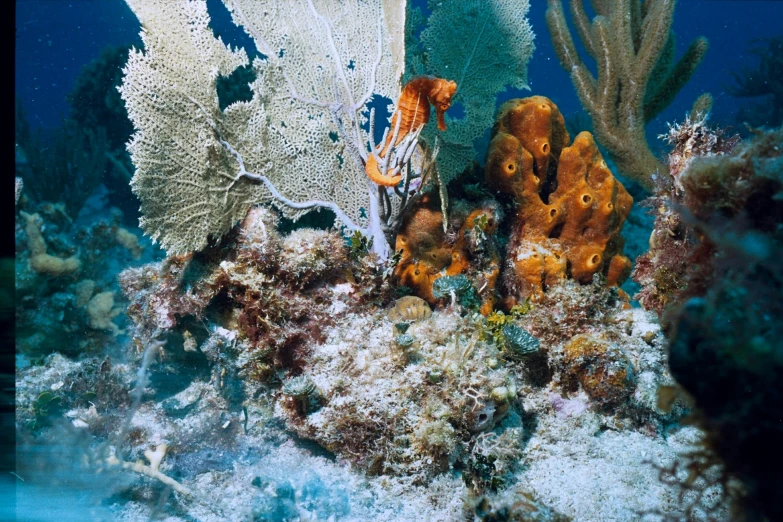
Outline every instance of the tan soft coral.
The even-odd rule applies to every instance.
[[[487,157],[485,174],[487,183],[500,192],[512,196],[517,204],[517,213],[509,249],[510,288],[517,297],[539,297],[545,288],[566,277],[570,277],[584,283],[589,282],[596,273],[605,274],[608,285],[618,285],[627,277],[630,270],[630,261],[621,254],[623,241],[619,233],[632,205],[632,198],[608,169],[590,133],[582,132],[569,147],[569,138],[563,118],[556,106],[547,97],[535,96],[530,98],[511,100],[500,107]]]
[[[27,235],[27,243],[30,254],[29,261],[29,266],[34,272],[54,277],[70,274],[78,271],[81,267],[81,263],[77,255],[66,258],[61,258],[47,254],[47,247],[41,231],[43,225],[43,221],[39,214],[29,214],[23,211],[19,213],[25,220],[25,231]]]

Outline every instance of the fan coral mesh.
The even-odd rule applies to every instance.
[[[452,102],[464,108],[464,118],[449,120],[447,129],[438,139],[442,141],[437,159],[438,168],[444,183],[453,179],[474,161],[476,154],[474,143],[491,125],[495,104],[491,101],[508,86],[520,89],[527,88],[527,64],[534,51],[534,34],[526,16],[529,9],[529,0],[471,0],[433,5],[428,25],[421,34],[421,42],[426,51],[419,57],[421,70],[414,74],[433,74],[440,77],[451,78],[457,82],[458,90]],[[431,144],[435,138],[435,128],[424,129],[423,136]],[[412,60],[413,70],[417,61]]]
[[[233,50],[212,35],[205,0],[127,0],[143,26],[144,51],[131,51],[120,90],[136,131],[128,147],[137,170],[131,185],[141,201],[143,229],[172,254],[202,249],[210,239],[222,236],[256,203],[274,202],[285,215],[296,220],[307,210],[326,201],[344,211],[344,221],[363,224],[370,204],[363,166],[347,156],[346,148],[365,143],[358,116],[373,94],[397,98],[403,48],[393,35],[402,35],[403,14],[397,6],[383,6],[380,0],[362,3],[355,0],[287,3],[233,0],[224,0],[236,23],[247,30],[264,56],[251,61],[257,78],[250,86],[253,99],[234,103],[221,112],[216,89],[216,80],[249,63],[244,49]],[[354,144],[331,139],[339,133],[342,120],[351,122],[347,132]],[[284,198],[297,204],[306,200],[320,203],[306,207],[290,205]],[[263,175],[282,197],[260,182]]]

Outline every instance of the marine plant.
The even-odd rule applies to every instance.
[[[676,2],[667,0],[594,0],[590,3],[597,15],[590,21],[582,0],[570,0],[571,14],[579,37],[589,56],[597,62],[596,74],[592,73],[579,56],[567,24],[561,0],[548,0],[546,20],[559,61],[570,76],[583,107],[591,116],[596,139],[608,152],[622,174],[635,181],[650,193],[654,189],[654,177],[664,175],[665,167],[654,155],[646,141],[645,125],[670,104],[695,71],[707,51],[708,43],[704,36],[693,41],[680,59],[675,63],[675,38],[671,28]],[[693,114],[708,112],[712,99],[705,93],[694,102]]]

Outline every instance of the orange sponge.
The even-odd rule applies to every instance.
[[[511,270],[511,285],[519,297],[539,297],[546,287],[565,277],[570,277],[588,283],[596,273],[605,274],[609,285],[620,285],[630,272],[630,261],[622,255],[623,240],[619,233],[632,205],[632,198],[608,169],[590,133],[581,132],[570,146],[563,118],[556,106],[547,97],[536,96],[506,102],[499,111],[487,157],[485,173],[487,183],[500,192],[512,196],[518,205],[513,235],[509,247],[508,265]]]

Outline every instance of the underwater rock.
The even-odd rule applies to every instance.
[[[298,287],[304,287],[316,281],[330,281],[333,274],[340,274],[347,264],[347,251],[342,238],[337,232],[312,229],[299,229],[292,232],[282,240],[279,261],[279,274],[282,279]]]
[[[302,437],[312,440],[370,473],[412,477],[419,482],[453,465],[467,449],[465,445],[474,435],[492,429],[513,409],[508,390],[516,390],[513,377],[504,367],[488,368],[485,359],[499,356],[496,348],[479,340],[482,320],[461,317],[457,314],[434,312],[429,320],[411,323],[406,333],[416,340],[416,356],[405,365],[399,365],[396,343],[385,321],[378,321],[379,315],[347,316],[330,329],[327,341],[314,347],[306,371],[322,394],[322,408],[303,418],[279,402],[275,412],[285,418],[288,427]],[[504,387],[508,392],[502,397],[493,397],[492,391]]]
[[[694,399],[700,425],[708,432],[706,446],[721,458],[729,475],[740,479],[745,490],[741,503],[747,518],[782,519],[783,511],[777,493],[783,485],[783,473],[780,467],[770,465],[768,456],[775,452],[783,433],[779,420],[783,414],[783,396],[778,380],[782,367],[783,344],[781,259],[783,255],[783,178],[783,128],[767,131],[756,131],[753,138],[734,147],[729,154],[712,153],[692,160],[680,175],[681,194],[679,198],[687,212],[687,222],[697,236],[687,261],[691,266],[684,289],[673,295],[672,303],[664,312],[664,324],[670,336],[670,368],[676,380]]]
[[[736,186],[718,186],[745,175],[737,172],[720,182],[709,174],[702,180],[694,180],[689,168],[695,161],[694,171],[698,170],[703,160],[709,158],[717,159],[731,152],[739,140],[737,135],[726,135],[726,130],[710,128],[706,122],[706,114],[693,119],[687,116],[683,123],[670,125],[667,134],[659,136],[673,147],[667,158],[670,175],[658,177],[655,195],[644,202],[655,214],[654,228],[649,239],[649,250],[637,258],[632,276],[642,287],[635,297],[647,310],[654,310],[660,317],[667,307],[675,306],[684,296],[702,293],[698,281],[709,278],[709,260],[713,253],[712,245],[691,222],[694,215],[703,215],[709,205],[702,205],[701,201],[719,200],[728,196],[738,200],[727,205],[721,202],[719,206],[736,212],[743,198],[740,194],[747,188]],[[727,194],[709,195],[713,191],[725,191]],[[685,208],[689,214],[682,213]]]
[[[569,374],[578,380],[582,387],[591,399],[601,406],[610,406],[618,404],[626,399],[633,393],[636,383],[635,373],[632,364],[620,347],[596,336],[582,334],[574,337],[565,344],[565,363]]]

